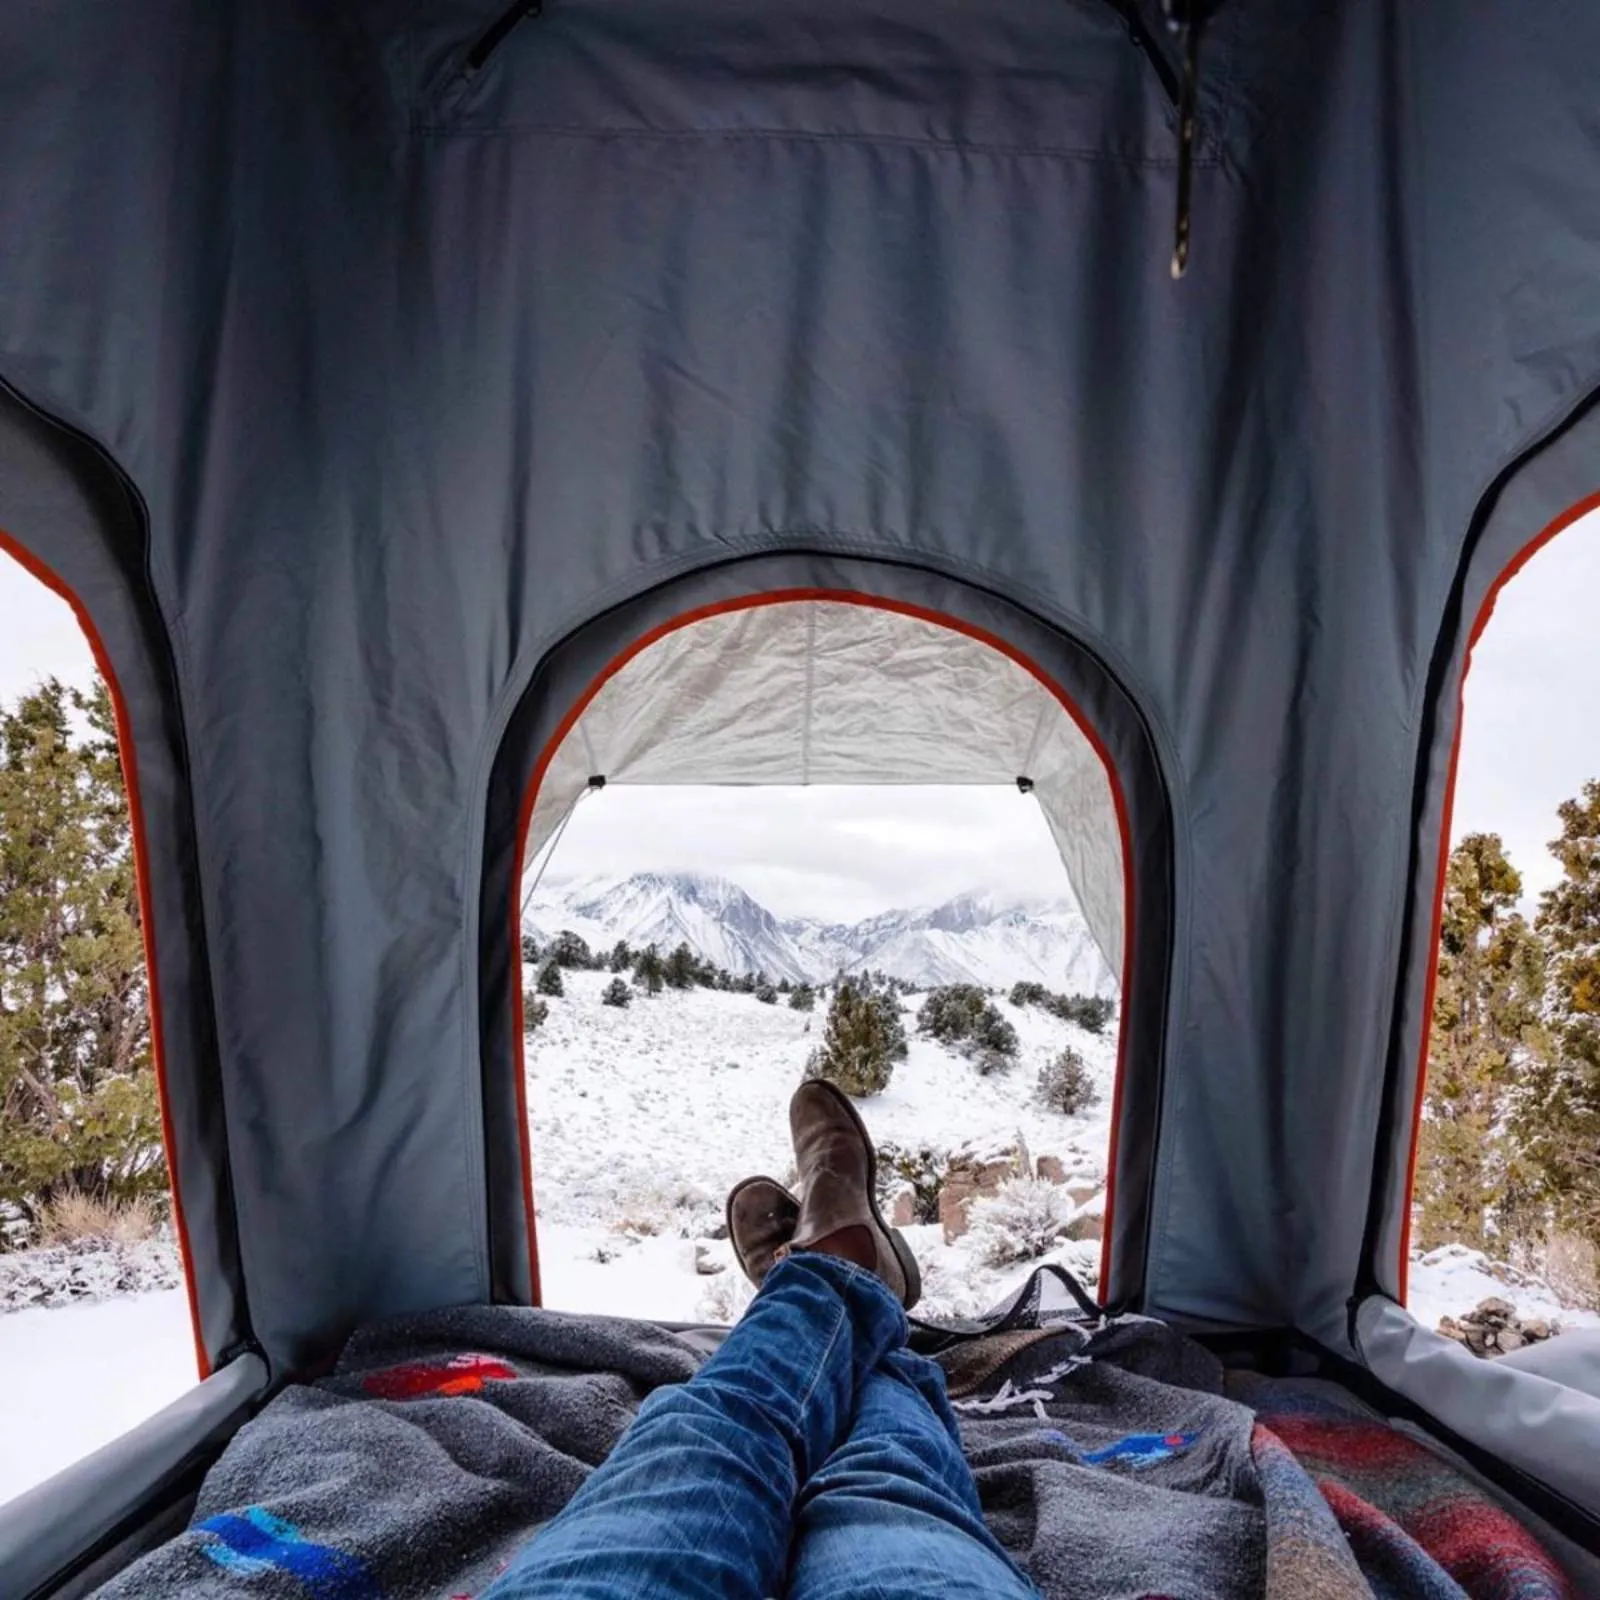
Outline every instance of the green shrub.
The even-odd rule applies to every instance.
[[[1115,1012],[1115,1002],[1103,997],[1084,995],[1068,995],[1055,992],[1035,981],[1020,981],[1012,987],[1009,996],[1010,1004],[1019,1007],[1031,1005],[1040,1007],[1059,1019],[1096,1034],[1101,1034]]]
[[[803,1012],[810,1012],[814,1010],[816,1002],[816,992],[811,985],[803,983],[795,988],[789,998],[789,1005],[791,1009]]]
[[[159,1106],[151,1057],[146,978],[129,822],[109,697],[100,683],[87,695],[48,680],[0,712],[0,1218],[24,1211],[31,1226],[49,1206],[72,1195],[114,1205],[163,1194],[166,1187]]]
[[[1048,1009],[1057,1017],[1095,1034],[1101,1034],[1115,1011],[1114,1001],[1096,996],[1072,995],[1054,997]]]
[[[771,983],[763,981],[757,984],[754,991],[755,997],[760,1003],[771,1005],[776,1004],[778,992]]]
[[[1037,1092],[1040,1101],[1051,1108],[1068,1115],[1074,1115],[1095,1104],[1099,1097],[1083,1057],[1070,1047],[1066,1047],[1040,1070]]]
[[[564,968],[579,970],[592,970],[602,964],[595,958],[585,940],[570,930],[563,930],[553,940],[548,953],[549,959]]]
[[[665,965],[653,943],[634,957],[633,980],[636,986],[642,989],[650,996],[661,993],[665,980]]]
[[[543,1024],[548,1018],[549,1010],[547,1002],[540,998],[533,991],[527,991],[523,998],[523,1023],[525,1032],[531,1032]]]
[[[536,983],[537,994],[561,998],[564,994],[564,985],[560,967],[553,955],[544,964],[539,971]]]
[[[972,984],[942,986],[929,994],[918,1013],[918,1030],[964,1052],[984,1074],[1005,1068],[1014,1060],[1020,1043],[1015,1028],[996,1009],[986,991]]]
[[[913,1222],[920,1225],[939,1221],[939,1196],[949,1165],[948,1153],[933,1146],[903,1146],[893,1142],[886,1142],[877,1148],[877,1198],[886,1215],[895,1191],[903,1184],[910,1186],[913,1194]]]
[[[602,990],[601,999],[602,1004],[618,1008],[625,1008],[631,1003],[632,991],[628,983],[618,975]]]
[[[857,1098],[883,1091],[891,1080],[895,1063],[908,1053],[896,996],[847,981],[838,986],[829,1010],[823,1042],[809,1057],[805,1074],[807,1078],[823,1077]]]
[[[686,990],[702,982],[702,966],[687,943],[681,942],[666,958],[663,969],[663,980],[666,986],[678,990]]]

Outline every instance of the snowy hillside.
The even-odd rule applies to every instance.
[[[810,1015],[739,994],[700,989],[638,997],[624,1010],[600,1005],[607,974],[567,972],[564,997],[550,999],[549,1017],[527,1037],[528,1092],[545,1304],[682,1320],[727,1318],[746,1296],[727,1244],[717,1239],[725,1193],[740,1177],[763,1171],[783,1181],[793,1176],[786,1106],[825,1024],[823,1005]],[[1055,1156],[1080,1188],[1102,1188],[1116,1050],[1115,1034],[1093,1035],[1036,1009],[999,1004],[1020,1035],[1020,1057],[1010,1070],[983,1077],[966,1058],[915,1033],[915,999],[904,1006],[910,1048],[885,1092],[857,1103],[875,1141],[948,1150],[967,1141],[994,1147],[1014,1145],[1020,1133],[1032,1157]],[[946,1245],[936,1224],[907,1230],[925,1270],[925,1315],[966,1314],[988,1307],[1035,1263],[998,1270],[978,1261],[970,1238]],[[1101,1098],[1075,1118],[1046,1109],[1033,1099],[1039,1067],[1069,1041],[1084,1057]],[[1097,1239],[1062,1246],[1054,1255],[1091,1279],[1099,1263]]]
[[[735,973],[765,971],[771,978],[823,982],[838,973],[874,968],[922,988],[964,981],[1003,989],[1020,980],[1037,981],[1064,992],[1115,996],[1117,985],[1074,902],[1065,898],[1028,902],[971,893],[932,908],[887,911],[855,924],[829,924],[802,918],[779,919],[729,880],[705,874],[644,872],[619,880],[541,888],[529,906],[524,926],[542,940],[568,927],[602,950],[623,939],[634,947],[655,943],[664,953],[683,941],[704,958]]]

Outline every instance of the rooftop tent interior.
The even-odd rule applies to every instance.
[[[801,11],[712,0],[564,0],[508,16],[499,0],[277,8],[167,0],[140,9],[47,0],[0,16],[0,530],[79,607],[117,696],[136,821],[168,1148],[203,1380],[190,1398],[0,1515],[0,1571],[27,1596],[75,1594],[173,1525],[222,1442],[279,1384],[323,1368],[352,1328],[395,1313],[535,1295],[513,1025],[515,892],[523,827],[592,770],[560,753],[562,723],[618,657],[680,639],[762,638],[727,678],[763,709],[763,678],[804,669],[788,629],[853,605],[858,639],[921,622],[1008,659],[1019,691],[947,754],[1020,759],[992,735],[1051,683],[1076,712],[1039,753],[1038,798],[1113,790],[1121,917],[1105,816],[1064,800],[1052,821],[1095,929],[1128,972],[1109,1294],[1266,1359],[1323,1362],[1593,1537],[1600,1402],[1580,1375],[1469,1361],[1404,1312],[1405,1229],[1452,753],[1473,626],[1520,553],[1600,489],[1600,153],[1592,81],[1600,13],[1588,0],[1483,0],[1470,16],[1388,0],[1209,0],[1172,33],[1159,0],[820,0]],[[672,755],[603,685],[590,705],[618,772]],[[747,752],[791,771],[803,717]],[[966,643],[944,641],[945,689],[964,707]],[[1191,118],[1179,113],[1189,43],[1197,69]],[[1188,271],[1171,275],[1181,189]]]

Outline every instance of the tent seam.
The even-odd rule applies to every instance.
[[[840,147],[916,149],[965,157],[1089,162],[1145,170],[1175,170],[1179,163],[1175,156],[1147,156],[1089,147],[988,144],[905,135],[768,128],[732,129],[698,128],[672,129],[639,127],[511,123],[484,125],[419,124],[417,132],[426,139],[513,135],[622,144],[729,144],[761,142],[815,145],[819,148]],[[1194,157],[1194,168],[1218,169],[1224,164],[1217,153]]]

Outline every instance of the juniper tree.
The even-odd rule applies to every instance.
[[[828,1014],[823,1041],[807,1062],[806,1077],[822,1077],[855,1096],[862,1097],[882,1091],[889,1084],[896,1062],[908,1054],[897,1001],[894,996],[848,980],[837,986]]]
[[[1459,841],[1448,862],[1430,1040],[1416,1192],[1418,1242],[1426,1248],[1453,1241],[1480,1247],[1526,1229],[1528,1173],[1507,1113],[1513,1096],[1540,1058],[1544,958],[1540,942],[1516,908],[1523,884],[1496,834],[1472,834]]]
[[[1517,1108],[1517,1121],[1557,1226],[1600,1248],[1600,781],[1590,780],[1579,796],[1560,805],[1561,835],[1549,846],[1562,867],[1562,878],[1543,894],[1535,925],[1548,950],[1548,1024],[1551,1048],[1535,1067]]]
[[[693,952],[686,942],[680,942],[671,952],[664,963],[663,978],[666,986],[678,990],[685,990],[698,984],[700,973],[699,965]]]
[[[664,964],[655,945],[651,944],[634,956],[633,983],[650,995],[660,994],[664,985]]]
[[[1000,1014],[986,991],[970,983],[937,987],[924,1001],[918,1013],[918,1030],[965,1052],[985,1074],[1006,1067],[1015,1057],[1020,1043],[1014,1026]]]
[[[549,951],[550,958],[561,967],[579,970],[590,970],[598,965],[587,943],[581,936],[570,930],[562,930],[552,942]]]
[[[79,1191],[104,1201],[164,1190],[166,1179],[149,1027],[147,985],[129,820],[109,698],[101,683],[86,695],[50,679],[0,714],[0,1200],[20,1202],[33,1212],[68,1192]]]

